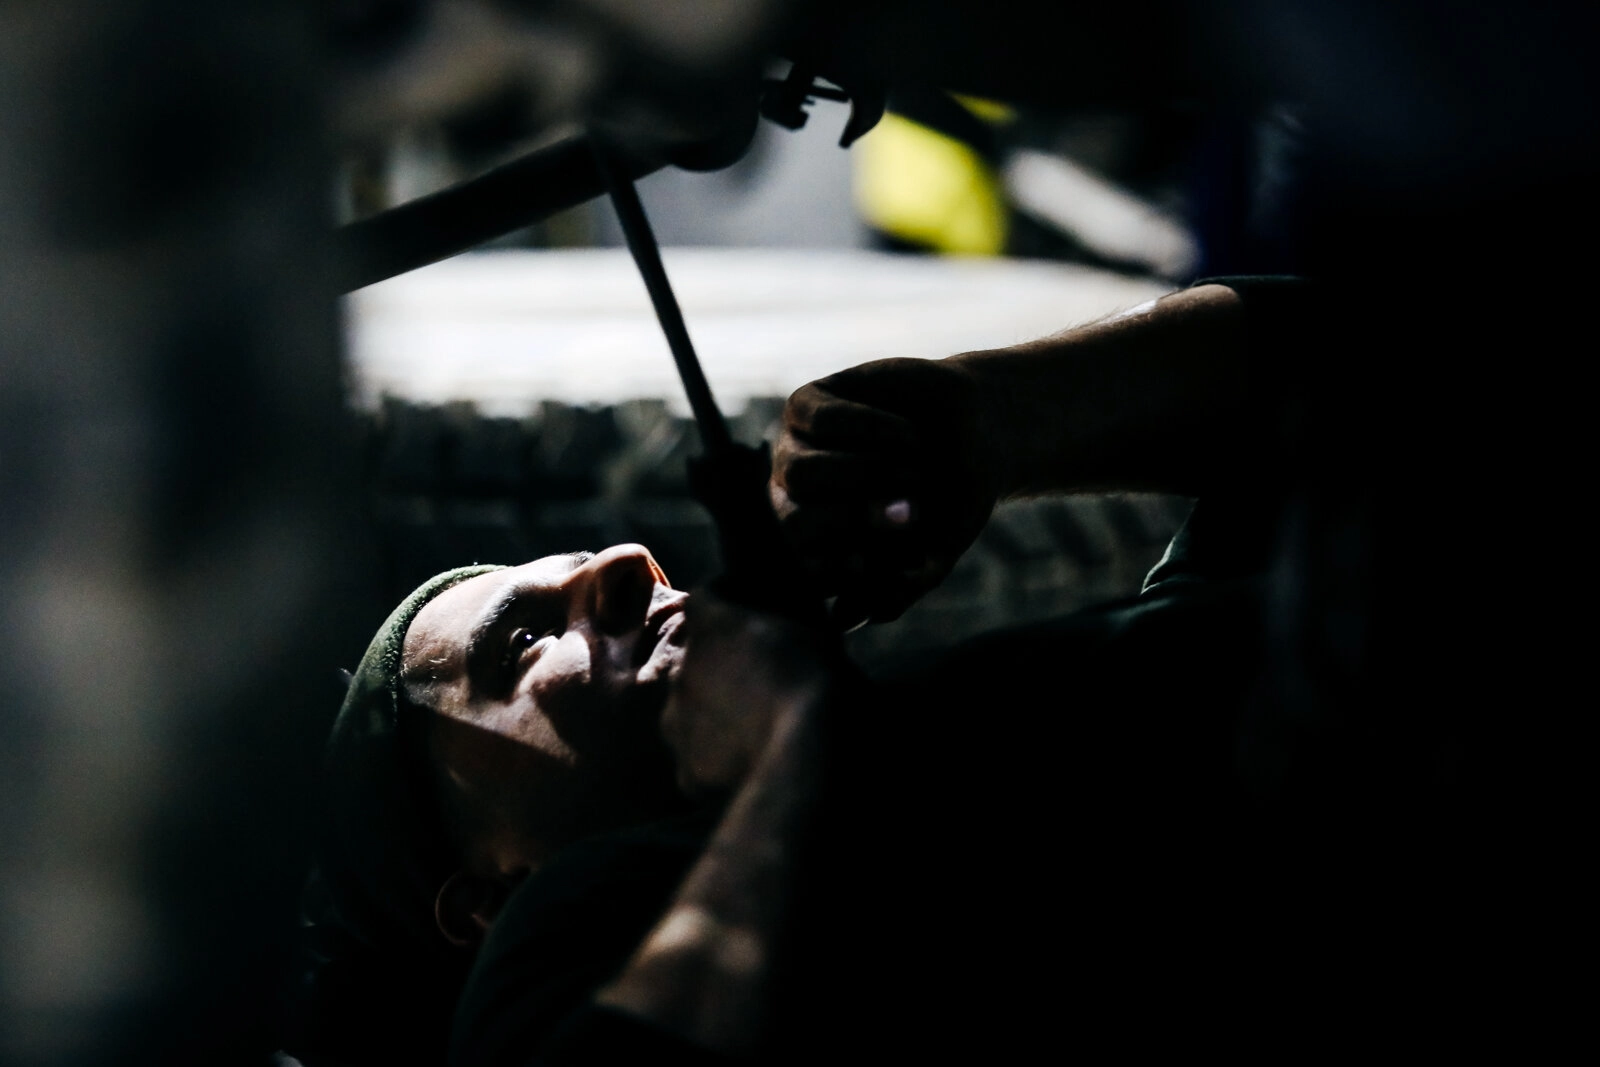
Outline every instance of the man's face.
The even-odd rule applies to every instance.
[[[647,549],[625,544],[594,555],[559,555],[472,578],[441,593],[417,614],[405,636],[401,677],[412,700],[438,713],[429,745],[462,802],[491,830],[487,861],[504,870],[528,862],[576,836],[659,816],[675,804],[670,759],[659,735],[659,714],[683,655],[683,593],[672,589]]]

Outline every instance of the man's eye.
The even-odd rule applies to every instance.
[[[558,632],[554,629],[547,630],[542,633],[526,627],[519,627],[511,632],[503,663],[509,665],[519,659],[526,650],[536,645],[545,638],[553,636]]]

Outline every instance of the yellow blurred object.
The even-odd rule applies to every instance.
[[[1006,125],[1016,120],[1017,115],[1016,109],[1004,103],[983,98],[959,94],[951,94],[952,98],[981,120],[992,125]]]
[[[866,223],[895,238],[945,254],[993,256],[1004,250],[1007,234],[1007,212],[999,179],[980,154],[964,143],[891,112],[855,146],[855,200]]]

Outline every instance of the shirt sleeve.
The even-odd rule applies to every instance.
[[[1246,341],[1257,402],[1261,404],[1280,402],[1287,389],[1302,380],[1322,331],[1318,330],[1320,287],[1308,279],[1290,275],[1239,275],[1202,278],[1193,285],[1222,284],[1237,293],[1245,307]]]
[[[1286,426],[1295,423],[1305,384],[1329,358],[1321,349],[1323,331],[1319,327],[1319,287],[1305,278],[1282,275],[1209,276],[1193,284],[1221,284],[1233,290],[1244,304],[1249,391],[1245,406],[1253,426],[1238,462],[1237,478],[1202,497],[1144,582],[1144,592],[1173,591],[1193,581],[1235,580],[1262,573],[1269,564],[1279,536],[1287,476],[1283,464],[1291,453],[1284,438]]]

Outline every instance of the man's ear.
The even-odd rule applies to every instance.
[[[475,947],[481,942],[508,895],[508,887],[499,880],[457,871],[448,878],[437,894],[435,904],[436,924],[446,939],[458,947]]]

